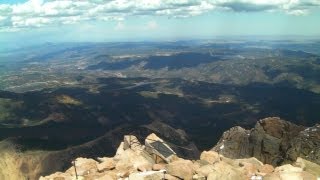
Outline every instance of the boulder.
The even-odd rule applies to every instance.
[[[190,160],[178,160],[166,165],[166,167],[167,173],[174,176],[178,177],[182,179],[192,179],[194,173],[193,164]]]
[[[165,169],[165,164],[155,164],[152,166],[152,170],[157,171]]]
[[[109,171],[101,173],[99,173],[91,174],[87,176],[85,176],[85,180],[117,180],[117,176],[115,172]],[[71,180],[76,180],[75,176],[74,179]]]
[[[200,175],[207,177],[209,174],[215,171],[215,167],[213,165],[209,164],[210,165],[206,165],[202,166],[198,169],[196,171],[197,174]]]
[[[138,165],[137,167],[138,171],[144,172],[147,171],[151,171],[153,166],[151,165],[153,164],[141,164],[143,165]]]
[[[268,164],[264,164],[264,165],[258,168],[258,170],[260,173],[267,174],[272,173],[274,171],[274,167],[273,166]]]
[[[113,178],[114,180],[118,179],[117,173],[114,171],[107,171],[102,174],[106,174]]]
[[[233,171],[229,171],[229,169],[227,173],[225,172],[218,172],[218,171],[210,173],[207,178],[207,180],[240,180],[240,179],[237,173]],[[246,180],[246,178],[241,178],[241,180]]]
[[[273,172],[273,173],[268,174],[263,177],[263,180],[281,180],[280,175],[281,174],[277,172]]]
[[[114,157],[114,160],[117,160],[115,161],[119,160],[119,159],[121,155],[124,151],[124,142],[121,142],[119,146],[118,147],[118,148]]]
[[[304,171],[303,170],[303,169],[299,167],[295,167],[289,164],[287,164],[275,168],[274,172],[270,174],[268,174],[264,176],[264,180],[271,180],[275,179],[284,180],[316,180],[316,176],[308,172]]]
[[[289,164],[285,164],[287,165],[281,165],[283,166],[276,167],[274,171],[277,172],[302,172],[303,170],[303,169],[299,167],[295,167]]]
[[[192,179],[193,180],[206,180],[206,177],[202,175],[199,174],[195,174]]]
[[[213,163],[214,169],[215,171],[210,173],[207,178],[208,180],[211,179],[211,180],[218,179],[224,179],[228,180],[235,179],[240,180],[244,179],[248,179],[245,175],[244,171],[239,167],[239,168],[234,167],[229,164],[222,161],[219,162],[214,164]]]
[[[311,173],[303,172],[283,172],[281,173],[280,174],[280,179],[283,180],[316,180],[316,177],[310,174]]]
[[[202,160],[206,161],[211,164],[213,164],[220,161],[220,157],[218,153],[214,151],[203,151],[200,156],[200,160]]]
[[[152,133],[146,137],[146,141],[155,142],[155,141],[164,142],[162,139],[155,134],[153,133]]]
[[[69,180],[73,179],[73,176],[72,175],[68,173],[57,172],[48,176],[44,177],[41,176],[39,179],[40,180]],[[79,180],[82,179],[83,179],[83,177],[79,177]]]
[[[242,163],[249,163],[254,165],[258,167],[265,165],[260,161],[254,157],[250,157],[252,158],[240,159],[239,159],[232,160],[238,163],[239,163],[240,166]]]
[[[298,157],[294,165],[294,166],[302,168],[303,170],[312,174],[318,177],[320,177],[320,165],[319,165],[315,163],[311,162],[299,157],[299,159]]]
[[[76,168],[77,174],[77,175],[84,176],[94,173],[98,172],[98,170],[97,166],[98,162],[92,159],[84,158],[77,158],[74,162]],[[74,166],[72,166],[65,172],[74,176],[75,174],[75,170]]]
[[[263,166],[263,163],[256,159],[257,158],[239,159],[233,159],[227,158],[221,155],[220,154],[220,159],[221,161],[214,164],[212,165],[216,168],[213,168],[217,171],[222,171],[227,168],[237,172],[238,174],[242,176],[240,177],[245,176],[250,179],[252,176],[257,175],[258,171],[259,168]]]
[[[134,151],[130,149],[126,149],[118,158],[119,159],[116,163],[116,167],[115,165],[116,170],[117,170],[125,174],[135,172],[140,168],[141,171],[143,167],[145,170],[149,170],[152,169],[152,165],[154,164],[153,160],[151,158],[147,158],[142,152],[140,153],[134,152]]]
[[[193,164],[193,170],[196,171],[202,166],[205,166],[199,163],[201,162],[197,161],[194,161]],[[206,164],[204,165],[206,165],[210,164],[208,163]]]
[[[102,163],[99,163],[97,166],[97,167],[100,172],[102,171],[114,169],[116,164],[114,160],[112,159],[114,158],[104,158]]]
[[[263,178],[263,180],[317,180],[316,176],[313,175],[307,172],[273,172],[273,173],[265,175]]]
[[[115,180],[117,179],[112,177],[112,176],[108,174],[105,174],[99,177],[94,178],[94,180]]]
[[[243,163],[242,170],[243,170],[245,175],[249,178],[253,176],[258,172],[258,168],[255,164],[249,163]]]
[[[130,148],[131,149],[134,151],[142,151],[144,147],[143,147],[139,141],[136,136],[130,135],[127,135],[125,136],[124,137],[123,149],[126,150]]]
[[[259,168],[263,166],[263,163],[258,160],[255,158],[250,158],[246,159],[241,159],[231,160],[231,162],[228,161],[228,163],[234,167],[235,168],[237,168],[244,172],[245,175],[249,178],[250,178],[255,175],[258,171]],[[232,163],[233,160],[234,163]],[[223,161],[225,160],[224,158]],[[235,165],[236,164],[238,165]]]
[[[163,180],[164,178],[164,172],[160,171],[145,171],[147,172],[142,172],[134,173],[130,174],[129,179],[132,180]]]
[[[180,180],[180,178],[173,176],[169,174],[165,174],[164,177],[165,180]]]

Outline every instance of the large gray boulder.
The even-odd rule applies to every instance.
[[[283,120],[277,117],[272,117],[263,119],[257,122],[254,128],[250,130],[246,130],[240,127],[234,127],[224,133],[217,145],[212,148],[212,150],[218,152],[226,157],[233,158],[244,158],[255,157],[264,163],[271,164],[275,166],[287,162],[294,162],[298,156],[304,155],[303,157],[307,156],[312,152],[315,154],[320,154],[320,135],[308,136],[313,137],[312,141],[306,142],[306,139],[301,137],[301,132],[305,132],[305,127],[296,125],[292,123]],[[312,160],[318,161],[318,155],[314,155]],[[314,135],[317,131],[313,130]]]

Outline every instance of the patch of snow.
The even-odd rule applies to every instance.
[[[310,131],[314,132],[317,131],[317,130],[318,129],[314,128]]]
[[[221,151],[224,147],[224,143],[221,147],[220,145],[220,149]]]

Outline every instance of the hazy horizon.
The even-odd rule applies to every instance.
[[[0,41],[8,46],[23,44],[39,44],[47,42],[90,42],[145,41],[166,41],[190,39],[210,39],[222,36],[226,37],[247,36],[272,36],[280,39],[287,36],[320,37],[320,22],[320,0],[274,0],[270,1],[248,0],[193,0],[139,1],[117,0],[108,1],[98,0],[74,1],[58,0],[54,1],[44,0],[14,0],[12,1],[0,1]]]

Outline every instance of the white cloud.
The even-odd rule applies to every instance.
[[[320,0],[210,0],[211,3],[217,6],[233,10],[234,11],[250,12],[253,11],[281,11],[288,14],[297,15],[303,15],[307,14],[309,10],[313,7],[319,7],[320,5]]]
[[[219,10],[228,10],[245,12],[258,11],[271,11],[269,12],[280,11],[292,15],[306,15],[312,7],[320,7],[320,0],[90,0],[84,1],[62,0],[53,0],[49,1],[39,0],[30,0],[26,2],[12,5],[4,4],[0,4],[0,29],[35,27],[39,27],[47,25],[58,24],[71,24],[89,20],[112,21],[121,21],[130,16],[136,15],[141,16],[165,16],[177,18],[182,18],[200,15],[210,11]]]
[[[31,0],[21,4],[14,5],[10,8],[12,8],[12,14],[15,15],[35,15],[40,14],[41,10],[42,12],[42,7],[43,1],[41,0]]]
[[[6,19],[8,17],[0,16],[0,21],[2,21]]]
[[[299,10],[291,10],[287,11],[288,14],[293,15],[299,16],[303,15],[307,15],[308,13],[308,11],[306,10],[301,10],[297,9]]]

